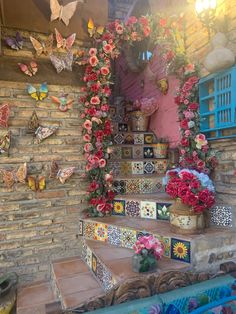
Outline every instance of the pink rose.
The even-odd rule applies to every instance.
[[[185,130],[184,134],[185,134],[186,137],[189,137],[191,133],[191,131],[189,130]]]
[[[101,106],[101,110],[104,112],[108,112],[109,110],[109,106],[106,104],[105,104]]]
[[[127,25],[131,25],[137,23],[138,20],[137,19],[135,16],[130,16],[127,21],[126,24]]]
[[[190,119],[194,118],[194,113],[190,111],[187,110],[186,109],[183,113],[186,119],[192,120]]]
[[[85,168],[86,172],[88,172],[92,169],[92,165],[89,163],[88,163]]]
[[[90,101],[91,104],[95,105],[100,104],[100,98],[97,96],[93,96]]]
[[[108,44],[105,44],[103,47],[103,49],[106,54],[110,54],[111,53],[113,49],[112,45]]]
[[[90,142],[91,140],[91,136],[89,134],[85,134],[83,137],[83,140],[86,142]]]
[[[117,24],[116,27],[116,31],[118,34],[122,34],[124,30],[124,28],[121,24]]]
[[[84,151],[88,153],[93,150],[93,145],[90,143],[86,143],[84,146]]]
[[[106,160],[104,159],[100,159],[99,162],[99,166],[100,168],[104,168],[106,165]]]
[[[91,130],[92,126],[92,122],[90,120],[86,120],[83,125],[84,128],[88,130]]]
[[[90,48],[89,53],[90,56],[95,56],[97,53],[97,49],[95,48]]]
[[[99,62],[97,57],[95,55],[89,58],[89,62],[91,65],[91,66],[95,67],[98,63]]]
[[[105,76],[109,74],[109,72],[110,72],[108,67],[102,67],[101,70],[101,74]]]

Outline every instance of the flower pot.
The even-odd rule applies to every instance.
[[[137,110],[137,111],[130,112],[131,122],[131,127],[132,131],[144,131],[144,132],[148,130],[149,121],[149,117],[145,115],[142,111]]]
[[[156,270],[157,266],[157,261],[154,256],[145,256],[145,257],[140,254],[134,254],[132,258],[132,270],[135,272],[145,272],[152,271]]]
[[[167,157],[167,153],[169,144],[167,143],[157,143],[155,144],[151,144],[152,148],[153,146],[154,157],[157,158],[165,158]]]
[[[181,199],[177,199],[174,204],[170,206],[169,211],[170,209],[170,221],[171,231],[178,234],[199,234],[203,233],[206,226],[205,223],[205,218],[203,213],[199,214],[196,213],[191,210],[191,206],[182,203]]]

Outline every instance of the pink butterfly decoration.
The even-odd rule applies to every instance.
[[[57,44],[57,48],[61,48],[66,49],[69,51],[74,43],[76,37],[76,33],[71,34],[70,36],[66,38],[66,39],[62,37],[62,36],[56,28],[55,27],[55,32]]]
[[[62,72],[61,71],[66,69],[67,70],[72,71],[73,55],[73,53],[69,52],[68,53],[65,58],[61,58],[57,57],[54,55],[50,55],[50,59],[57,72],[58,73]]]
[[[20,63],[18,63],[18,65],[21,71],[25,74],[31,77],[36,74],[38,70],[38,66],[36,62],[35,61],[31,61],[29,65],[24,64]]]
[[[59,167],[56,161],[54,159],[51,164],[50,174],[50,178],[55,178],[59,179],[59,180],[63,185],[67,179],[68,180],[71,177],[74,172],[76,168],[74,167],[68,167],[63,169],[59,169]]]
[[[8,104],[7,103],[3,103],[0,107],[0,126],[4,128],[8,128],[8,121],[10,114],[10,109]]]

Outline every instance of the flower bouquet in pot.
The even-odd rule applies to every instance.
[[[132,265],[133,271],[138,272],[145,272],[153,270],[155,270],[157,266],[157,260],[158,260],[163,256],[164,252],[164,247],[162,243],[152,235],[146,235],[141,237],[140,237],[136,242],[134,246],[135,253],[133,256],[132,261]]]
[[[203,231],[206,225],[205,217],[206,217],[205,213],[214,205],[215,201],[214,186],[208,175],[193,170],[185,169],[174,169],[167,172],[164,182],[166,192],[170,195],[172,199],[175,199],[175,203],[170,207],[170,222],[172,231],[183,234],[190,233],[188,234],[200,233]]]

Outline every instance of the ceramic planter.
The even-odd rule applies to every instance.
[[[158,143],[150,145],[153,147],[154,157],[157,158],[166,158],[167,156],[168,148],[169,144],[167,143]]]

